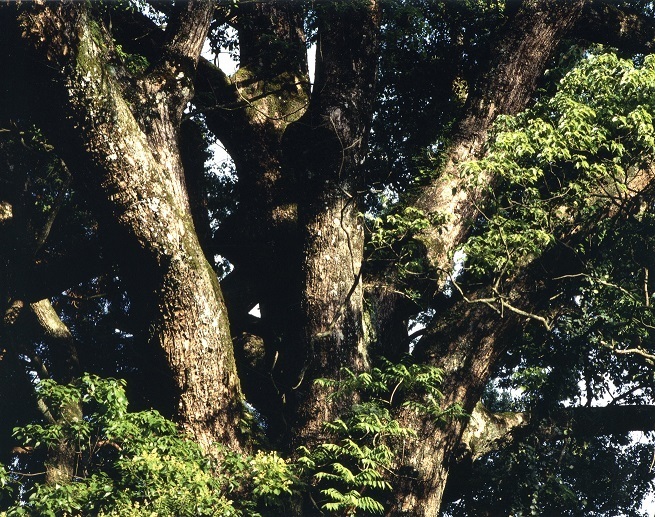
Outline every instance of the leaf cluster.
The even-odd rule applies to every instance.
[[[620,58],[610,52],[597,51],[584,54],[580,62],[563,77],[554,96],[540,101],[534,107],[515,117],[500,118],[486,159],[466,164],[463,171],[470,176],[470,188],[485,191],[492,201],[479,209],[478,232],[465,246],[468,270],[476,276],[497,278],[511,273],[558,241],[570,239],[579,228],[593,224],[612,207],[617,210],[629,210],[630,182],[649,165],[654,156],[655,130],[652,122],[655,111],[655,59],[650,55],[640,63]]]
[[[155,411],[128,412],[124,381],[86,375],[75,385],[62,386],[51,381],[40,382],[38,389],[39,395],[57,415],[56,424],[32,424],[16,429],[15,435],[26,448],[51,450],[63,444],[72,446],[75,452],[75,473],[72,483],[49,485],[39,481],[31,485],[27,475],[7,467],[0,468],[0,489],[5,516],[40,515],[46,516],[71,515],[139,516],[144,515],[179,516],[256,515],[279,507],[292,493],[296,478],[290,465],[274,453],[258,453],[252,456],[222,450],[216,457],[206,456],[195,443],[180,433],[175,425]],[[81,401],[84,407],[85,417],[70,416],[67,407]]]
[[[28,515],[126,515],[215,516],[264,515],[285,510],[307,485],[311,487],[323,510],[329,513],[362,514],[384,513],[384,494],[391,490],[396,445],[416,437],[415,431],[401,424],[396,411],[405,408],[438,420],[458,414],[457,408],[442,409],[439,387],[442,379],[441,370],[405,360],[396,365],[384,360],[380,366],[358,375],[345,369],[343,381],[319,380],[320,385],[334,389],[332,399],[355,398],[358,402],[346,408],[340,417],[327,424],[325,431],[332,439],[311,449],[302,449],[296,462],[292,463],[273,452],[240,453],[217,446],[212,456],[205,455],[196,444],[180,433],[175,424],[154,411],[129,412],[125,381],[86,374],[74,384],[62,385],[50,380],[39,381],[36,390],[37,396],[52,414],[52,421],[28,424],[15,429],[14,434],[24,450],[47,452],[66,446],[74,453],[74,476],[71,484],[45,484],[40,476],[18,470],[19,463],[0,467],[0,514],[8,517]]]
[[[409,356],[396,365],[382,358],[380,366],[372,368],[370,372],[355,373],[347,369],[342,370],[342,380],[318,379],[315,384],[332,390],[329,397],[333,399],[358,400],[345,410],[341,416],[325,425],[325,431],[333,440],[329,443],[321,443],[313,449],[302,448],[298,463],[304,476],[311,480],[318,502],[324,510],[348,515],[361,514],[380,514],[384,512],[384,494],[392,488],[397,447],[416,438],[416,431],[402,424],[397,411],[403,408],[417,412],[437,421],[462,414],[458,408],[442,409],[440,403],[444,395],[438,390],[442,380],[442,371],[432,366],[414,364]]]

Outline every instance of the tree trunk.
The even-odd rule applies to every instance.
[[[493,372],[496,361],[530,322],[536,322],[550,332],[552,325],[549,317],[551,294],[557,291],[553,279],[578,274],[586,261],[574,252],[578,245],[597,225],[597,221],[589,221],[559,239],[560,244],[531,262],[504,282],[506,293],[489,295],[490,287],[481,287],[475,294],[457,302],[446,312],[435,317],[435,324],[430,326],[415,348],[414,356],[417,361],[434,365],[444,370],[444,378],[441,389],[444,394],[443,409],[457,404],[468,415],[474,415],[485,386]],[[397,502],[393,509],[395,514],[435,515],[441,507],[443,495],[452,465],[464,457],[471,456],[472,429],[467,434],[468,418],[451,419],[440,423],[406,413],[407,424],[417,429],[418,436],[423,437],[401,460],[405,473],[399,486]],[[596,218],[621,217],[639,212],[642,195],[653,188],[653,176],[636,171],[628,181],[629,197],[621,207],[609,202]],[[583,431],[593,427],[593,418],[599,418],[593,412],[581,413],[573,423]],[[496,432],[523,424],[527,419],[508,419],[496,426]],[[607,430],[621,428],[621,424],[604,426]],[[562,420],[562,416],[552,415],[553,421]],[[624,414],[639,414],[639,410],[635,410]],[[479,425],[479,418],[472,423]]]
[[[283,387],[291,382],[291,377],[284,367],[289,354],[288,347],[298,333],[298,294],[300,282],[300,246],[297,222],[297,202],[298,190],[292,173],[283,163],[281,143],[286,129],[304,114],[309,100],[309,82],[301,5],[292,3],[257,3],[240,7],[237,22],[240,44],[240,68],[233,77],[228,78],[220,71],[206,62],[202,62],[195,101],[203,111],[208,128],[220,139],[234,160],[238,173],[238,190],[240,202],[236,211],[218,230],[217,250],[235,265],[234,275],[252,286],[249,305],[233,304],[240,312],[230,315],[238,321],[233,333],[255,332],[264,339],[266,358],[260,363],[264,369],[245,387],[249,400],[266,416],[271,438],[276,441],[285,433],[285,425],[282,416]],[[247,324],[247,312],[259,303],[261,317],[255,329]]]
[[[302,272],[300,314],[302,334],[287,360],[296,376],[293,389],[286,392],[296,439],[310,442],[321,434],[322,423],[331,418],[335,409],[312,382],[318,377],[337,377],[342,366],[357,370],[365,366],[367,361],[364,343],[362,269],[364,234],[360,203],[363,183],[359,168],[366,154],[366,141],[372,114],[378,51],[379,14],[376,1],[337,6],[321,5],[318,10],[319,33],[315,82],[308,111],[300,120],[289,127],[285,135],[284,154],[299,184],[298,218],[302,244]]]
[[[169,21],[160,58],[147,72],[134,80],[119,66],[108,66],[116,61],[111,38],[83,4],[53,4],[35,6],[21,17],[22,27],[35,55],[44,66],[38,71],[45,76],[47,68],[57,70],[50,77],[58,113],[43,121],[43,127],[74,173],[95,197],[97,215],[116,247],[120,245],[126,250],[117,253],[128,278],[132,278],[132,293],[142,295],[147,308],[148,340],[154,358],[160,356],[169,369],[171,382],[176,392],[175,411],[183,427],[207,449],[215,441],[238,446],[237,428],[241,407],[239,383],[235,368],[228,321],[218,281],[199,244],[192,221],[178,146],[179,130],[183,110],[191,97],[194,70],[213,12],[213,4],[209,2],[190,2],[181,6]]]
[[[61,384],[67,384],[71,383],[80,376],[78,357],[72,334],[66,325],[62,322],[48,299],[29,304],[31,311],[37,322],[36,326],[28,322],[28,330],[35,327],[40,330],[48,346],[51,365],[50,372],[54,380]],[[75,474],[77,454],[74,444],[65,437],[48,450],[48,457],[45,463],[46,470],[45,479],[46,484],[53,485],[62,484],[71,482]],[[79,420],[83,418],[81,400],[69,401],[58,417],[63,421]]]
[[[575,261],[561,260],[561,251],[555,250],[546,262],[535,262],[513,279],[511,293],[497,306],[461,299],[446,313],[440,315],[437,321],[420,340],[413,353],[417,361],[431,364],[442,369],[445,374],[441,389],[444,394],[443,409],[457,404],[468,415],[472,414],[492,373],[496,361],[531,319],[510,310],[500,308],[502,303],[529,314],[539,314],[548,308],[544,304],[544,290],[545,266],[575,264]],[[414,444],[401,461],[404,474],[397,493],[397,502],[393,509],[393,514],[436,515],[440,509],[451,466],[465,453],[463,435],[468,423],[468,418],[450,418],[442,422],[435,422],[428,418],[406,413],[407,423],[416,429],[422,439]],[[482,288],[476,297],[471,296],[470,300],[486,297],[486,288]]]
[[[363,256],[363,230],[359,195],[363,182],[356,172],[366,152],[366,134],[370,124],[378,48],[377,37],[379,18],[375,2],[340,8],[321,6],[319,12],[320,52],[312,98],[308,98],[305,50],[299,13],[294,6],[274,3],[248,6],[238,22],[242,66],[232,79],[220,78],[220,72],[204,63],[197,100],[206,113],[208,126],[226,146],[237,166],[242,203],[235,217],[218,232],[237,236],[227,255],[254,280],[261,312],[267,355],[289,422],[323,421],[326,417],[295,416],[295,411],[310,409],[305,400],[315,400],[310,384],[316,376],[335,376],[342,365],[357,369],[364,365],[362,311],[361,265]]]

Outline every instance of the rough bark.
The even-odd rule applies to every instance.
[[[245,298],[261,302],[267,359],[262,360],[262,341],[246,334],[241,349],[258,371],[271,367],[274,353],[282,353],[277,364],[281,394],[288,398],[297,440],[313,440],[320,434],[320,425],[333,411],[310,384],[316,376],[336,376],[341,365],[356,369],[365,366],[362,278],[363,235],[359,194],[364,184],[358,173],[365,151],[375,73],[378,21],[374,1],[331,11],[334,6],[321,6],[317,79],[309,107],[301,25],[296,7],[272,3],[245,4],[241,23],[242,69],[231,80],[205,61],[195,101],[206,115],[209,127],[225,142],[239,169],[242,204],[227,249],[255,289]],[[74,127],[60,117],[45,126],[78,177],[86,184],[114,244],[126,247],[139,269],[124,261],[125,270],[150,310],[153,357],[158,349],[169,366],[178,397],[180,418],[203,445],[216,438],[234,444],[239,392],[221,293],[197,239],[178,144],[182,109],[193,93],[190,80],[210,14],[209,4],[187,4],[174,16],[165,33],[161,30],[149,55],[155,66],[136,77],[122,69],[101,26],[93,24],[84,5],[34,6],[23,25],[39,57],[57,70],[50,76],[58,109],[79,124]],[[489,67],[468,99],[466,114],[455,132],[443,173],[421,194],[416,204],[429,214],[446,217],[446,223],[421,235],[434,268],[447,271],[449,255],[466,236],[481,197],[478,192],[465,190],[456,165],[482,153],[485,137],[496,115],[516,113],[526,106],[557,42],[571,29],[584,2],[527,1],[502,30]],[[502,318],[486,305],[461,303],[441,317],[417,350],[416,356],[445,369],[445,404],[458,404],[472,412],[506,339],[525,324],[525,318],[510,311]],[[428,516],[437,513],[451,463],[460,456],[463,443],[473,447],[473,456],[496,444],[515,423],[499,417],[476,418],[457,420],[441,425],[420,421],[422,441],[405,459],[408,465],[396,511]],[[407,311],[400,310],[397,296],[384,292],[376,309],[381,323],[375,322],[384,356],[398,353]],[[532,277],[517,278],[507,301],[524,312],[536,311],[543,294]],[[279,52],[266,52],[270,40],[290,45]],[[274,390],[260,390],[261,402],[278,397]],[[578,425],[581,431],[598,424],[588,418]],[[621,36],[628,20],[611,29]],[[485,423],[486,433],[474,430],[473,424]]]
[[[494,413],[488,410],[480,401],[471,413],[467,426],[461,437],[461,443],[471,461],[474,461],[494,450],[509,443],[515,431],[528,425],[531,421],[531,413],[523,412],[515,412]]]
[[[366,365],[366,352],[364,348],[362,269],[364,234],[360,203],[363,180],[358,168],[365,158],[367,135],[372,114],[378,50],[379,13],[376,2],[357,2],[350,5],[321,6],[318,12],[319,38],[317,45],[316,76],[309,108],[303,117],[287,130],[285,137],[285,156],[293,170],[302,193],[298,206],[298,215],[302,244],[302,272],[300,314],[302,334],[289,361],[297,379],[290,408],[294,413],[294,434],[306,440],[321,434],[321,424],[331,417],[333,410],[312,382],[318,377],[336,377],[343,366],[358,370]]]
[[[71,332],[59,317],[48,299],[29,304],[30,309],[37,325],[27,322],[28,329],[38,328],[43,339],[48,345],[51,366],[49,370],[52,378],[61,384],[68,384],[79,378],[80,372],[77,352]],[[48,455],[45,465],[46,469],[45,480],[46,484],[54,485],[67,483],[71,481],[75,475],[77,452],[74,445],[64,438],[48,450]],[[82,418],[81,400],[69,402],[58,417],[58,420],[70,421]]]
[[[405,294],[395,289],[394,285],[381,282],[370,284],[365,284],[364,288],[367,312],[365,316],[366,340],[369,344],[369,353],[375,357],[383,357],[393,362],[397,362],[406,354],[410,352],[410,337],[408,333],[408,327],[409,315],[416,313],[416,305],[409,300]]]
[[[414,350],[415,360],[435,365],[444,371],[444,379],[441,389],[444,395],[441,407],[459,406],[468,415],[473,414],[497,360],[530,320],[521,314],[483,303],[461,300],[438,318],[421,339]],[[422,439],[404,455],[402,462],[404,475],[398,490],[398,498],[393,510],[394,514],[436,515],[441,505],[451,466],[465,451],[463,434],[469,422],[468,418],[456,418],[438,422],[407,413],[408,424],[414,426]],[[567,248],[551,251],[548,258],[534,262],[511,281],[511,289],[502,302],[527,314],[547,314],[548,309],[547,279],[555,275],[553,268],[572,267],[578,262],[566,258]],[[468,300],[488,297],[485,287]]]
[[[539,430],[532,430],[546,439],[555,430],[569,429],[575,437],[590,437],[608,435],[620,435],[635,431],[647,432],[655,430],[655,406],[649,405],[616,405],[593,407],[568,407],[549,412],[545,415],[533,414],[529,412],[511,412],[495,413],[490,411],[479,402],[471,414],[466,428],[461,438],[467,459],[474,461],[493,451],[510,444],[522,430],[538,426]]]
[[[466,177],[460,169],[461,163],[479,158],[483,153],[488,133],[497,116],[517,114],[528,106],[537,84],[561,39],[567,35],[580,15],[584,0],[564,4],[551,0],[524,1],[499,30],[496,39],[466,101],[463,115],[455,127],[449,144],[442,157],[444,163],[438,175],[419,191],[418,198],[409,201],[434,221],[429,228],[415,236],[424,246],[428,267],[432,270],[429,276],[437,281],[424,282],[420,289],[426,298],[439,305],[439,300],[433,296],[442,290],[451,273],[453,253],[466,239],[484,201],[482,191],[471,188]],[[400,323],[411,315],[412,311],[398,308],[379,315],[375,318],[374,334],[384,336],[387,329],[395,329],[395,334],[399,333]],[[394,347],[399,345],[398,341],[381,345],[395,355]],[[480,177],[480,184],[493,183],[493,177]],[[394,271],[386,273],[386,280],[394,284]]]
[[[513,114],[526,107],[536,83],[557,43],[571,27],[579,14],[582,3],[558,4],[542,2],[535,11],[531,5],[522,9],[510,25],[508,34],[492,54],[500,57],[493,72],[482,78],[485,89],[469,98],[467,114],[459,124],[442,175],[423,192],[416,204],[427,212],[450,216],[445,227],[435,228],[421,236],[427,247],[432,266],[443,273],[448,271],[448,258],[457,244],[463,240],[482,200],[478,193],[462,190],[456,170],[457,164],[480,155],[490,125],[498,114]],[[439,324],[417,349],[417,356],[424,357],[426,343],[441,344],[428,353],[429,361],[442,367],[447,374],[443,389],[446,394],[444,405],[458,403],[469,413],[478,401],[483,387],[500,352],[500,343],[507,342],[522,318],[508,314],[498,321],[488,307],[464,308],[453,320],[444,314],[439,320]],[[419,436],[430,436],[431,445],[423,441],[406,459],[411,466],[406,481],[408,486],[400,488],[408,494],[401,498],[394,508],[394,512],[416,515],[433,515],[438,512],[449,473],[449,465],[475,433],[473,429],[463,434],[468,425],[461,421],[453,421],[442,427],[423,422]],[[523,281],[513,281],[512,291],[522,293],[518,302],[528,314],[538,312],[527,302],[530,282],[525,276]],[[592,428],[584,418],[579,430]],[[530,59],[529,66],[520,66],[520,59]],[[525,24],[530,17],[534,17],[531,27],[526,28]],[[596,33],[594,39],[603,38],[602,34]],[[493,182],[493,178],[486,178],[486,182]],[[543,295],[532,298],[537,301]]]
[[[148,72],[133,80],[115,61],[111,39],[98,21],[93,19],[85,5],[63,3],[32,7],[21,19],[25,37],[42,66],[40,74],[55,69],[50,79],[55,87],[56,116],[44,122],[44,128],[74,173],[88,189],[96,202],[96,213],[116,245],[121,244],[127,252],[119,254],[126,276],[131,279],[133,292],[146,294],[149,323],[149,343],[154,358],[162,355],[176,391],[175,411],[182,425],[207,449],[214,440],[237,446],[237,426],[240,410],[240,390],[235,368],[226,312],[215,274],[205,259],[194,230],[178,147],[179,129],[183,110],[192,95],[194,70],[213,11],[212,2],[190,2],[181,6],[169,23],[158,58]]]
[[[53,375],[56,381],[62,384],[69,384],[80,375],[79,366],[79,361],[73,337],[67,325],[62,321],[49,300],[44,299],[30,304],[30,309],[36,321],[35,327],[38,328],[51,349],[51,361],[53,365]]]
[[[362,2],[362,15],[357,8],[321,9],[323,59],[310,107],[306,60],[301,12],[297,5],[272,2],[244,6],[237,19],[240,41],[241,67],[232,79],[205,61],[201,61],[194,102],[205,115],[208,127],[219,137],[235,161],[239,176],[240,209],[218,232],[219,251],[232,260],[241,279],[249,278],[263,316],[258,328],[266,343],[267,368],[274,368],[275,385],[282,400],[296,399],[294,387],[303,379],[309,355],[303,344],[332,325],[335,334],[348,334],[355,350],[362,342],[360,265],[362,260],[363,232],[356,195],[362,184],[353,174],[364,155],[366,133],[371,116],[377,45],[377,13],[370,15],[377,7]],[[337,250],[332,256],[337,267],[323,283],[322,291],[307,296],[307,292],[322,282],[302,279],[301,269],[315,272],[325,268],[324,251],[332,246]],[[271,397],[277,390],[260,383],[252,398],[267,414],[273,407]],[[326,366],[334,355],[327,346],[317,369],[325,375],[336,373],[340,366]],[[324,296],[335,299],[327,310],[311,306],[301,309],[303,301]],[[301,256],[315,243],[314,258],[321,256],[317,262],[303,266]],[[299,197],[304,205],[302,228],[314,227],[301,236],[297,222]],[[356,350],[343,360],[342,365],[355,365]],[[324,322],[310,321],[317,311],[325,313]],[[331,228],[334,235],[317,235],[322,227]],[[298,404],[292,401],[286,414],[291,415]],[[356,21],[342,19],[354,11]],[[305,176],[312,167],[314,176],[309,182]],[[338,266],[352,262],[350,271]],[[250,306],[234,303],[242,311]],[[354,319],[340,314],[354,312]],[[349,78],[354,62],[357,71]],[[313,328],[303,332],[305,324]]]
[[[425,246],[429,263],[436,270],[441,288],[450,270],[449,261],[454,250],[465,239],[483,201],[481,193],[465,187],[466,180],[457,168],[461,162],[478,157],[481,153],[489,130],[496,117],[501,114],[515,114],[526,107],[542,74],[559,41],[570,30],[580,13],[584,2],[580,1],[564,4],[550,1],[525,2],[503,29],[492,52],[487,71],[481,74],[467,101],[464,116],[458,124],[445,159],[445,165],[439,176],[422,191],[414,204],[439,222],[418,236]],[[444,369],[444,406],[457,404],[470,413],[480,398],[482,390],[501,351],[498,345],[498,338],[515,329],[510,316],[497,321],[492,310],[484,305],[475,304],[464,307],[455,307],[439,318],[438,326],[422,340],[416,355]],[[466,426],[463,420],[453,420],[442,425],[424,421],[419,425],[419,435],[432,437],[423,441],[404,459],[408,475],[403,477],[393,512],[398,514],[433,515],[439,511],[449,472],[449,465],[460,446],[461,435]],[[424,347],[427,342],[440,343],[440,347],[427,354]],[[483,182],[493,184],[493,178],[488,177]]]

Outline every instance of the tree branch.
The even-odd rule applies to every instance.
[[[472,413],[467,426],[462,436],[462,443],[466,449],[466,457],[474,461],[489,453],[508,445],[516,439],[519,431],[533,424],[539,428],[539,433],[551,435],[562,429],[570,429],[575,436],[586,437],[609,435],[619,435],[634,431],[650,432],[655,430],[655,405],[613,405],[601,407],[582,407],[560,408],[541,416],[526,412],[509,412],[495,413],[490,411],[479,402]]]
[[[215,2],[211,0],[192,0],[175,5],[173,16],[167,26],[164,36],[164,42],[161,53],[164,61],[171,60],[179,65],[184,64],[191,65],[191,69],[186,72],[190,72],[195,69],[201,51],[210,25],[215,8]]]
[[[482,151],[488,132],[498,115],[513,115],[525,109],[530,101],[538,80],[543,74],[548,62],[561,39],[570,33],[572,27],[580,15],[584,2],[580,0],[565,3],[546,0],[534,2],[524,2],[521,8],[502,31],[490,54],[489,68],[481,74],[467,100],[464,115],[455,130],[451,146],[445,153],[445,166],[440,175],[422,190],[416,202],[417,207],[445,222],[433,225],[419,234],[418,238],[425,245],[429,262],[436,271],[450,271],[450,254],[466,237],[478,212],[476,207],[483,202],[481,190],[466,187],[468,179],[459,171],[459,163],[477,158]],[[489,173],[479,181],[491,185],[495,180]],[[445,274],[439,280],[440,287],[445,281]]]
[[[103,270],[103,266],[107,265],[97,244],[91,242],[87,245],[79,247],[72,254],[40,260],[29,270],[29,276],[25,279],[23,295],[27,301],[34,302],[57,295],[63,291],[99,275]]]

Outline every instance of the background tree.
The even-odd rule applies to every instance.
[[[140,477],[168,487],[156,501],[145,490],[102,507],[108,514],[148,502],[156,512],[273,511],[302,514],[329,511],[423,515],[539,512],[569,514],[640,514],[638,497],[652,482],[646,447],[628,438],[629,431],[653,431],[652,214],[655,76],[649,52],[655,37],[655,22],[648,2],[460,2],[359,0],[355,2],[188,2],[123,5],[37,2],[0,8],[3,77],[0,116],[0,226],[1,250],[3,462],[34,472],[46,464],[44,484],[33,478],[33,511],[68,497],[71,512],[89,512],[102,491],[138,486]],[[176,421],[201,448],[190,448],[154,413],[125,413],[123,388],[80,372],[125,378],[135,409],[155,409]],[[218,138],[235,162],[232,176],[207,168],[210,144]],[[231,77],[199,55],[206,41],[215,52],[230,50],[240,63]],[[170,507],[175,482],[204,494],[203,506]],[[156,475],[164,455],[176,458],[190,475],[167,480]],[[2,486],[22,481],[18,468],[0,472]],[[69,499],[68,482],[85,483],[82,499]],[[12,450],[11,429],[18,424],[25,448]],[[598,490],[579,473],[597,467]],[[310,78],[307,47],[316,48],[315,74]],[[96,447],[81,446],[80,436],[95,436]],[[609,490],[612,478],[628,482]],[[240,496],[253,505],[233,506]],[[261,318],[248,315],[259,303]]]

